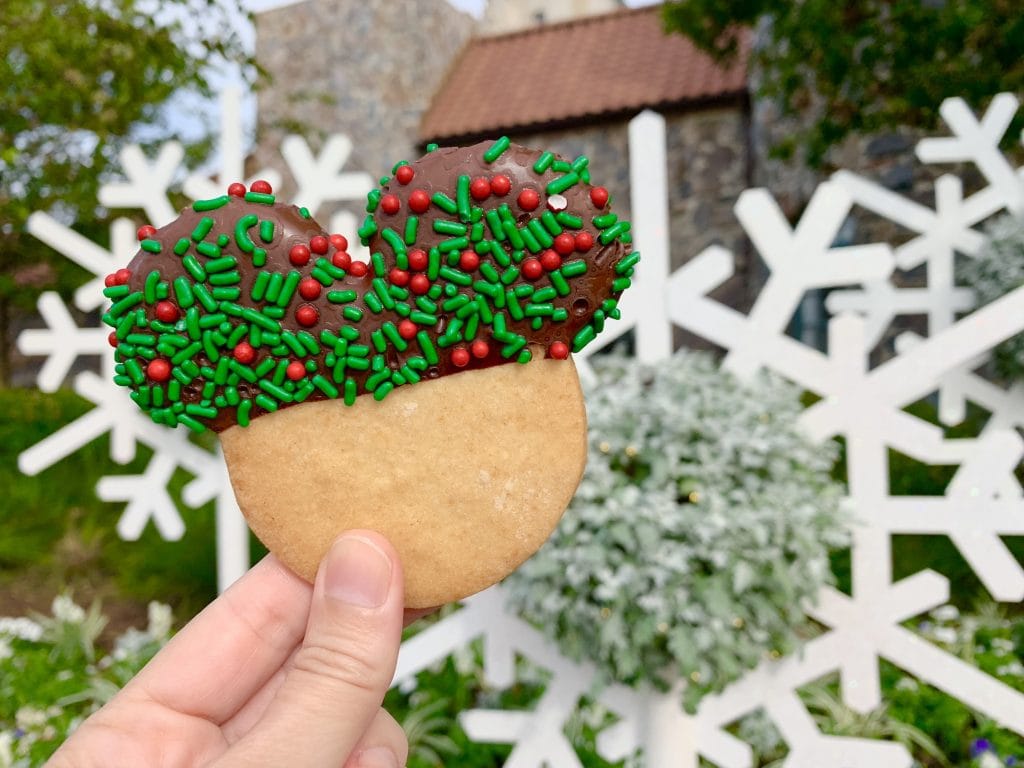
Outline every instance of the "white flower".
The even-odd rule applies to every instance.
[[[44,725],[47,721],[47,715],[44,711],[28,706],[24,706],[17,710],[15,717],[17,727],[23,730],[27,731],[36,727]]]
[[[14,738],[11,731],[0,731],[0,768],[12,768],[14,759],[13,756],[13,748]]]
[[[53,616],[61,622],[73,624],[80,624],[84,622],[86,615],[84,609],[77,605],[68,595],[63,594],[55,597],[52,603],[51,610]]]
[[[165,640],[169,635],[172,625],[173,618],[170,606],[152,600],[148,605],[148,633],[156,640]]]
[[[0,617],[0,635],[4,635],[23,640],[33,642],[38,642],[42,636],[43,628],[37,623],[28,618],[20,617],[15,618],[7,617]]]
[[[952,645],[956,643],[957,639],[957,634],[955,629],[951,627],[938,627],[933,630],[932,637],[939,642],[948,645]]]

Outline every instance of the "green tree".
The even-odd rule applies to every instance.
[[[13,312],[32,306],[42,288],[67,289],[72,279],[80,279],[82,274],[25,232],[25,221],[34,210],[53,210],[87,236],[103,241],[111,213],[100,208],[96,201],[98,186],[108,177],[125,142],[135,140],[148,146],[175,136],[163,107],[171,95],[183,89],[209,95],[211,64],[238,64],[249,83],[255,79],[255,67],[235,29],[236,20],[245,16],[237,0],[1,0],[0,5],[0,387],[10,379],[10,329]],[[204,140],[187,142],[193,156],[203,150]]]
[[[1024,17],[1020,0],[792,0],[676,0],[666,3],[663,12],[667,30],[683,33],[721,62],[735,57],[745,28],[764,29],[764,38],[752,56],[765,75],[758,95],[776,100],[785,115],[801,117],[804,127],[775,149],[784,156],[799,146],[805,147],[812,166],[822,165],[827,149],[851,134],[865,134],[901,126],[934,129],[940,103],[947,96],[961,96],[973,105],[981,105],[998,91],[1024,92]],[[1017,137],[1023,121],[1019,120],[1008,136]]]

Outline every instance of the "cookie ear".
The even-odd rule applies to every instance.
[[[444,339],[459,364],[467,352],[458,342],[467,342],[473,356],[490,363],[529,358],[528,345],[540,345],[550,357],[562,358],[586,345],[600,332],[606,319],[618,317],[617,298],[628,285],[640,254],[631,254],[631,226],[610,211],[608,190],[590,185],[588,158],[581,156],[570,162],[552,154],[519,147],[505,138],[465,148],[438,148],[413,163],[400,162],[368,197],[368,215],[358,233],[362,242],[370,248],[375,275],[421,296],[438,284],[445,291],[442,312],[455,311],[456,324],[448,323]]]

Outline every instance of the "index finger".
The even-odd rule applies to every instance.
[[[285,567],[272,555],[268,555],[191,621],[170,642],[125,688],[125,695],[142,696],[172,710],[220,724],[232,717],[249,699],[267,683],[302,639],[308,619],[312,586]]]

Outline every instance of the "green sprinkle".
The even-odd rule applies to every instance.
[[[394,389],[394,385],[390,382],[385,381],[378,386],[373,393],[374,400],[381,401]]]
[[[229,244],[231,239],[229,235],[225,233],[220,233],[222,234],[218,235],[216,243],[217,243],[218,247],[223,248],[227,247]]]
[[[557,292],[552,286],[546,286],[533,292],[532,301],[540,303],[541,302],[547,302],[552,300],[557,296]]]
[[[481,221],[473,224],[470,236],[471,243],[480,243],[484,236],[484,223]]]
[[[273,220],[265,220],[261,222],[259,231],[261,240],[266,243],[272,243],[275,226]]]
[[[488,150],[484,153],[483,158],[486,163],[490,164],[499,158],[501,154],[507,150],[510,144],[510,139],[506,136],[502,136],[494,142]]]
[[[476,303],[479,309],[479,314],[482,320],[486,323],[490,323],[493,321],[494,317],[490,309],[484,296],[478,295],[476,299]]]
[[[522,229],[518,230],[523,241],[527,248],[533,253],[538,253],[543,249],[532,231],[527,227],[523,227]]]
[[[140,246],[142,249],[150,253],[160,253],[161,249],[161,244],[155,240],[147,238],[141,241]]]
[[[456,188],[456,202],[459,218],[463,221],[467,221],[471,218],[469,189],[471,180],[469,175],[462,174],[458,177]]]
[[[404,233],[404,240],[406,245],[412,245],[415,243],[417,234],[419,218],[416,216],[411,215],[407,218]]]
[[[593,218],[593,224],[600,229],[604,229],[614,224],[618,219],[617,214],[610,212],[609,213],[603,214]]]
[[[453,215],[458,213],[458,206],[452,199],[442,192],[438,191],[431,197],[431,201],[437,206],[447,213]]]
[[[489,262],[482,262],[479,266],[480,271],[484,278],[491,283],[496,283],[500,282],[500,276],[494,266]]]
[[[180,238],[177,242],[173,249],[173,251],[176,255],[181,256],[187,251],[190,246],[188,239],[184,238]]]
[[[240,316],[249,321],[252,325],[260,327],[262,330],[277,334],[280,330],[280,324],[272,319],[252,308],[243,308]]]
[[[356,370],[363,371],[370,369],[370,363],[368,359],[349,356],[346,359],[347,366]]]
[[[174,356],[171,361],[173,365],[181,365],[192,358],[196,354],[202,350],[202,345],[199,341],[194,342]]]
[[[344,401],[346,405],[350,406],[354,404],[357,394],[357,387],[355,381],[349,377],[345,382],[344,389]]]
[[[182,261],[182,263],[188,273],[198,282],[202,282],[206,280],[206,272],[195,257],[191,255],[186,255]]]
[[[183,308],[187,308],[192,306],[195,302],[195,298],[188,280],[183,276],[178,276],[173,283],[175,294],[179,304]]]
[[[404,352],[408,346],[406,340],[402,338],[393,322],[389,321],[382,324],[381,329],[385,335],[398,350],[400,352]]]
[[[389,292],[387,283],[383,279],[378,277],[373,279],[371,283],[377,296],[385,308],[389,310],[393,310],[395,306],[394,300]]]
[[[357,298],[358,294],[353,290],[346,290],[342,291],[329,291],[327,294],[327,300],[332,303],[339,304],[349,303]]]
[[[326,287],[330,287],[334,283],[334,278],[329,274],[319,267],[314,267],[311,271],[311,276]]]
[[[220,257],[222,253],[220,248],[215,244],[207,242],[201,242],[196,245],[196,251],[207,258],[216,259]]]
[[[222,207],[228,203],[230,199],[226,194],[218,197],[204,200],[195,201],[193,205],[193,210],[197,212],[205,212],[218,209]]]
[[[436,219],[433,223],[433,228],[435,232],[447,235],[464,235],[467,231],[467,225],[460,223],[440,219]]]
[[[497,263],[504,268],[509,266],[512,262],[509,256],[499,244],[495,242],[492,246],[491,251],[494,258]]]
[[[233,359],[229,359],[228,364],[231,370],[242,378],[251,383],[255,383],[259,378],[255,372],[249,367]]]
[[[503,224],[504,230],[512,246],[516,250],[520,250],[525,247],[525,243],[521,233],[513,220],[505,220]]]
[[[261,310],[263,314],[276,320],[280,320],[285,316],[286,312],[285,308],[274,306],[264,306]]]
[[[357,231],[357,233],[361,241],[364,245],[368,245],[369,239],[377,232],[378,228],[371,214],[366,217],[362,225]]]
[[[149,273],[145,281],[144,290],[144,299],[147,304],[153,304],[157,301],[156,294],[156,289],[160,279],[160,272],[155,270]],[[127,286],[122,286],[126,288]]]
[[[275,202],[275,196],[271,194],[252,192],[247,192],[244,197],[244,201],[248,202],[267,205],[273,205]]]
[[[552,165],[552,170],[559,173],[566,173],[572,170],[572,164],[563,160],[556,160]]]
[[[299,208],[299,212],[301,216],[305,219],[311,219],[311,214],[307,208],[304,206]]]
[[[247,230],[258,223],[259,219],[257,215],[253,214],[248,214],[237,221],[235,229],[235,239],[238,246],[241,250],[247,253],[251,253],[255,250],[255,245],[249,236]]]
[[[260,388],[277,399],[283,402],[289,403],[293,400],[292,395],[281,387],[266,379],[260,379],[259,384]],[[287,360],[282,361],[287,367]]]
[[[581,350],[588,344],[596,338],[596,333],[593,327],[589,325],[582,328],[574,337],[572,351],[577,353]]]
[[[218,302],[206,288],[203,284],[198,283],[191,287],[195,297],[204,308],[209,312],[214,312],[218,307]]]
[[[543,225],[552,236],[557,236],[564,230],[559,224],[554,215],[551,211],[546,211],[541,215],[540,220]]]
[[[371,262],[375,273],[378,278],[384,277],[387,273],[386,266],[382,254],[378,252],[371,255]]]
[[[467,296],[463,294],[459,294],[443,302],[441,306],[445,312],[450,312],[455,311],[470,303],[471,299]]]
[[[506,305],[512,318],[517,321],[522,320],[524,316],[523,311],[519,304],[514,292],[511,288],[505,291],[506,299]]]
[[[363,317],[363,311],[355,307],[345,307],[342,313],[343,317],[353,322],[359,322]]]
[[[561,271],[564,276],[570,278],[581,275],[587,272],[587,265],[585,261],[581,260],[575,260],[573,261],[564,263],[561,268]]]
[[[287,307],[293,296],[302,276],[298,271],[292,270],[285,280],[276,303],[278,307],[283,308]]]
[[[178,422],[185,425],[196,433],[201,433],[207,429],[203,424],[187,414],[178,414],[176,417]]]
[[[282,342],[295,354],[300,357],[306,356],[307,352],[295,335],[288,331],[284,331],[281,335]]]
[[[199,326],[199,312],[198,308],[193,306],[187,310],[185,320],[187,333],[192,340],[197,341],[201,339],[201,330]]]
[[[581,229],[583,226],[583,222],[580,217],[570,214],[566,211],[562,211],[555,215],[555,218],[563,227],[571,229]]]
[[[382,194],[379,189],[372,189],[367,196],[367,204],[365,209],[367,213],[374,213],[378,208]]]
[[[453,283],[464,286],[472,285],[473,281],[471,276],[460,270],[447,266],[442,266],[439,270],[439,275],[443,278]]]
[[[440,253],[447,253],[456,251],[460,251],[467,248],[470,244],[469,239],[464,236],[443,241],[438,246]]]
[[[392,249],[396,255],[405,255],[407,251],[404,241],[399,234],[390,228],[386,228],[382,231],[381,235],[384,240]]]
[[[599,240],[602,245],[608,245],[621,235],[627,233],[631,227],[630,223],[625,221],[620,221],[603,231],[599,236]]]
[[[199,327],[205,330],[211,329],[216,327],[226,319],[226,315],[222,313],[217,313],[210,315],[206,315],[199,318]]]
[[[517,298],[524,298],[529,297],[535,292],[532,286],[528,284],[521,284],[515,287],[515,291]]]
[[[269,412],[274,412],[278,410],[278,404],[271,398],[267,395],[262,393],[257,395],[253,398],[256,405],[257,405]]]
[[[276,364],[274,358],[264,358],[255,369],[256,375],[260,377],[264,376],[274,368]],[[285,349],[284,353],[286,354],[287,350]]]
[[[527,342],[526,337],[516,334],[511,341],[500,350],[501,355],[506,358],[509,358],[513,356],[526,346]]]
[[[284,276],[280,273],[272,273],[270,278],[265,297],[266,301],[272,303],[276,303],[277,300],[284,282]]]
[[[532,352],[528,349],[523,349],[519,354],[517,358],[517,362],[521,364],[525,364],[529,362],[532,358]]]
[[[549,195],[560,194],[575,185],[580,181],[579,175],[575,172],[570,172],[549,182],[546,187],[546,191]]]
[[[310,354],[316,355],[321,351],[320,347],[315,338],[308,331],[299,331],[296,335],[303,346],[307,349]]]
[[[520,269],[515,266],[510,266],[501,276],[501,283],[505,285],[511,285],[519,277]]]
[[[415,323],[423,325],[434,325],[437,321],[437,317],[432,314],[428,314],[423,312],[413,311],[410,315],[410,320]]]
[[[207,272],[213,274],[232,269],[237,265],[237,261],[234,257],[226,256],[226,257],[215,259],[206,263],[205,268]]]
[[[271,279],[271,274],[262,270],[257,275],[251,291],[251,298],[258,302],[263,300],[266,290]]]
[[[253,253],[253,265],[258,268],[263,267],[266,262],[267,250],[255,246]]]
[[[429,280],[436,280],[439,274],[440,264],[440,251],[436,248],[431,248],[428,253],[428,264],[427,275]]]
[[[439,146],[437,143],[428,143],[426,146],[426,152],[429,153],[433,152],[437,150]]]
[[[614,280],[612,284],[612,290],[615,294],[621,292],[627,289],[631,284],[631,280],[625,277],[621,277]]]
[[[641,260],[641,253],[634,251],[623,258],[615,267],[615,272],[620,275],[626,274],[628,272]]]
[[[503,242],[506,238],[501,219],[495,210],[488,210],[485,215],[485,219],[490,230],[494,238],[498,241]]]
[[[525,317],[536,317],[549,316],[553,314],[554,308],[551,303],[544,303],[540,304],[532,303],[525,308]]]
[[[213,286],[220,286],[233,285],[239,283],[241,279],[240,275],[238,271],[230,271],[208,276],[208,282]]]
[[[251,400],[246,399],[241,401],[241,402],[237,408],[236,417],[239,425],[245,427],[249,425],[250,421],[249,415],[253,404]]]
[[[380,314],[384,309],[383,305],[377,297],[372,293],[367,292],[364,296],[363,299],[370,311],[376,314]]]
[[[427,361],[431,365],[436,365],[439,360],[437,352],[430,338],[429,334],[425,331],[419,331],[417,334],[417,340],[424,355]]]
[[[196,403],[186,405],[185,409],[185,413],[193,416],[197,416],[205,418],[215,418],[217,415],[217,411],[215,408],[201,405]]]
[[[534,173],[541,174],[547,171],[554,159],[554,155],[550,152],[543,152],[536,162],[533,167]]]
[[[561,270],[555,270],[549,273],[549,278],[552,284],[560,296],[568,296],[571,291],[567,282],[561,272]]]

